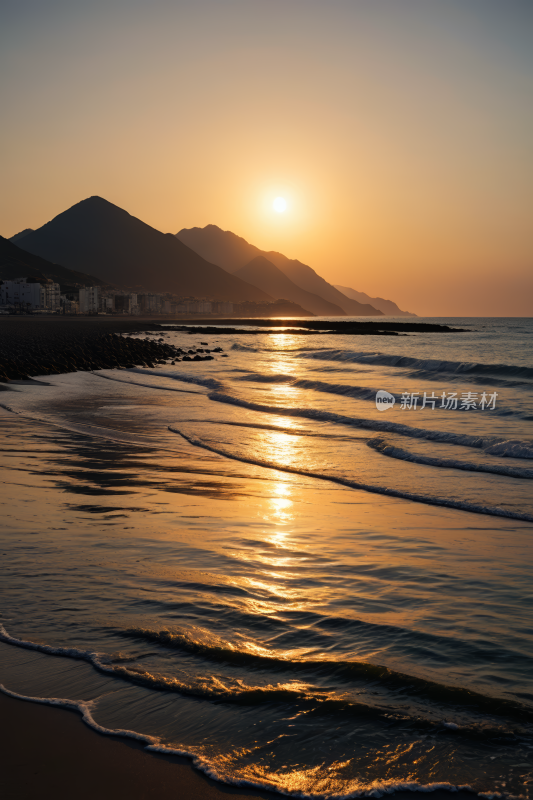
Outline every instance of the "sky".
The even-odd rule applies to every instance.
[[[533,2],[527,0],[132,0],[0,0],[1,163],[0,233],[8,237],[27,227],[36,228],[85,197],[98,194],[165,233],[211,223],[234,232],[263,249],[278,251],[309,265],[330,282],[393,300],[402,308],[427,316],[531,316],[533,312]],[[287,211],[278,214],[271,205],[277,196],[287,199]]]

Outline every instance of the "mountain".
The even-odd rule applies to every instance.
[[[41,280],[49,278],[62,285],[89,284],[102,284],[103,282],[93,276],[66,268],[25,251],[9,240],[0,236],[0,280],[11,280],[22,277],[32,277]]]
[[[348,297],[318,275],[313,269],[297,260],[289,259],[282,254],[274,251],[263,251],[230,231],[224,231],[214,224],[201,228],[183,229],[176,234],[177,238],[196,252],[230,272],[234,273],[258,256],[264,256],[288,277],[291,281],[302,289],[340,307],[345,314],[352,316],[381,316],[382,312],[367,304],[362,304]]]
[[[365,293],[354,290],[348,287],[344,287],[339,285],[335,285],[335,288],[342,292],[348,297],[362,303],[369,303],[384,314],[388,316],[417,316],[417,315],[407,311],[403,311],[392,301],[381,298],[374,298],[370,297]]]
[[[276,298],[281,298],[295,302],[313,314],[321,316],[340,316],[345,314],[340,307],[329,302],[320,297],[302,289],[294,283],[277,267],[263,256],[257,256],[244,267],[242,267],[233,274],[261,289]]]
[[[30,233],[34,230],[30,228],[27,228],[11,237],[8,239],[12,242],[15,242]]]
[[[38,229],[28,233],[17,240],[18,247],[48,260],[66,264],[71,268],[88,272],[107,282],[120,286],[157,292],[171,292],[183,296],[207,297],[218,300],[266,302],[273,299],[265,292],[228,273],[220,267],[207,261],[173,236],[156,230],[117,206],[99,197],[95,196],[79,202]]]

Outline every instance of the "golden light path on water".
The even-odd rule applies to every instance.
[[[317,339],[281,332],[265,337],[240,337],[229,361],[205,363],[199,376],[190,364],[119,374],[112,381],[86,374],[50,378],[49,385],[16,388],[9,397],[14,407],[52,414],[80,427],[80,418],[125,437],[124,444],[89,439],[40,429],[37,441],[32,422],[10,415],[16,464],[25,466],[45,447],[41,473],[28,479],[46,511],[50,526],[16,552],[9,602],[12,628],[27,639],[115,652],[129,702],[103,691],[99,720],[123,729],[162,731],[165,741],[204,758],[223,779],[247,780],[289,792],[318,796],[391,791],[400,782],[468,784],[491,793],[505,782],[502,751],[512,765],[528,761],[529,753],[516,756],[517,742],[501,743],[516,727],[504,717],[492,719],[455,699],[455,689],[480,689],[491,710],[495,681],[513,677],[521,690],[528,664],[507,633],[510,612],[520,627],[530,618],[522,603],[530,528],[341,487],[328,477],[344,474],[363,482],[420,489],[463,490],[464,476],[386,460],[367,446],[368,432],[326,421],[324,413],[366,417],[376,413],[372,403],[343,395],[343,387],[371,386],[384,372],[308,359]],[[155,439],[170,424],[207,448],[193,447],[173,434],[166,449],[130,446],[130,435]],[[230,403],[217,403],[201,389],[193,397],[178,380],[216,378]],[[32,528],[26,498],[5,473],[18,510],[17,536]],[[429,413],[415,422],[455,430],[456,423]],[[180,691],[165,694],[160,708],[148,691],[160,681]],[[18,587],[31,580],[41,594],[18,605]],[[58,577],[51,598],[43,571]],[[11,501],[6,506],[6,524],[13,524]],[[403,444],[423,454],[423,444]],[[74,554],[81,568],[71,570]],[[19,676],[8,677],[16,690]]]

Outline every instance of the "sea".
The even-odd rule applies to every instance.
[[[173,330],[135,334],[190,350],[211,350],[212,360],[169,362],[146,367],[65,374],[0,385],[1,517],[0,683],[5,693],[78,710],[99,732],[133,735],[153,750],[187,755],[195,767],[224,784],[262,788],[288,796],[320,798],[377,797],[400,790],[462,789],[486,798],[528,798],[533,784],[533,319],[450,318],[415,321],[441,323],[462,331],[359,336],[278,329],[274,332],[195,333]],[[376,404],[378,390],[390,401]]]

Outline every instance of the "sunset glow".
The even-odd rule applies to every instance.
[[[28,227],[37,228],[83,198],[98,194],[164,233],[213,223],[264,250],[280,252],[311,267],[329,282],[390,299],[420,315],[528,315],[533,296],[532,205],[533,58],[529,40],[533,6],[522,2],[498,3],[336,2],[247,3],[243,2],[143,3],[70,4],[29,0],[23,10],[10,3],[2,25],[3,103],[11,111],[2,128],[3,153],[2,235],[8,237]]]

